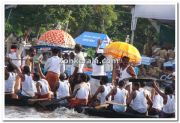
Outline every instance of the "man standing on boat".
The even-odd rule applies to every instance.
[[[31,74],[32,73],[34,73],[34,59],[33,61],[35,54],[36,56],[36,49],[34,47],[30,47],[29,52],[28,50],[28,55],[23,58],[23,63],[22,68],[25,66],[29,66]]]
[[[106,57],[102,54],[104,53],[103,49],[99,49],[99,48],[102,43],[102,42],[99,38],[98,43],[96,49],[95,58],[93,62],[92,63],[92,73],[90,81],[91,90],[91,94],[94,95],[97,89],[101,86],[100,82],[100,78],[104,76],[106,76],[105,70],[105,66],[104,66],[103,62],[105,58]],[[100,98],[99,96],[98,98]]]
[[[61,59],[58,57],[59,49],[55,48],[52,49],[52,54],[53,56],[46,61],[48,62],[46,62],[44,67],[45,69],[46,71],[47,69],[46,79],[48,82],[52,92],[54,92],[55,95],[55,86],[58,81],[59,81],[60,69]]]
[[[85,59],[82,52],[81,53],[82,49],[81,45],[77,44],[75,46],[75,50],[74,48],[76,55],[74,59],[74,69],[73,73],[71,77],[71,82],[70,82],[72,90],[73,91],[74,90],[74,86],[75,86],[78,80],[77,79],[79,74],[82,73],[83,73],[83,69],[85,61]]]
[[[128,90],[129,94],[130,94],[132,90],[132,86],[130,82],[128,80],[133,78],[137,78],[137,77],[133,68],[130,64],[129,61],[129,57],[125,56],[120,60],[122,60],[118,65],[117,63],[117,67],[116,65],[114,69],[115,71],[116,79],[118,82],[122,80],[126,80],[126,85],[125,83],[126,87],[124,87]]]
[[[19,49],[18,49],[16,45],[12,45],[10,50],[10,54],[9,52],[8,56],[11,60],[12,58],[12,62],[15,66],[16,64],[16,66],[21,72],[21,67],[20,69],[21,65],[21,57],[23,46],[21,43]]]

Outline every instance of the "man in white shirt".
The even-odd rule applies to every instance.
[[[61,60],[58,56],[59,49],[55,48],[53,49],[52,50],[52,54],[53,56],[47,60],[47,62],[45,64],[44,68],[47,70],[46,79],[48,82],[52,92],[56,91],[55,90],[55,86],[58,81],[59,81],[60,69],[60,64],[62,60],[62,58]]]
[[[20,70],[21,62],[21,55],[23,47],[21,44],[19,50],[16,45],[12,45],[10,50],[10,54],[9,52],[8,56],[11,60],[12,58],[12,62],[15,66],[16,64],[16,66],[20,71],[21,69]]]
[[[82,52],[81,53],[82,47],[78,44],[75,45],[75,50],[74,48],[76,55],[74,59],[74,71],[71,78],[73,78],[70,80],[72,80],[71,84],[72,88],[73,91],[75,84],[79,83],[78,82],[77,77],[78,79],[78,74],[81,73],[83,73],[83,68],[85,63],[85,59]]]

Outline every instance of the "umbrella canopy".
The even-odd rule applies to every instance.
[[[48,31],[41,35],[38,42],[38,45],[42,45],[55,46],[63,47],[68,48],[73,48],[75,46],[75,42],[71,35],[70,35],[64,31],[62,30],[52,30]]]
[[[128,56],[130,58],[130,62],[137,64],[139,64],[141,61],[141,57],[139,52],[136,47],[135,47],[132,45],[125,42],[113,42],[107,46],[104,50],[104,52],[106,56],[110,56],[114,58],[118,58],[117,59],[124,57],[122,56]]]
[[[104,48],[109,44],[110,40],[110,37],[109,39],[108,35],[102,33],[88,32],[83,32],[82,34],[75,38],[76,43],[80,44],[85,47],[97,47],[98,40],[101,39],[102,41],[102,45],[101,43],[100,48]]]

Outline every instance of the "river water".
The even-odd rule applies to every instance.
[[[33,118],[35,120],[34,118],[96,118],[93,116],[89,116],[82,113],[79,113],[75,111],[72,109],[68,109],[64,107],[57,108],[56,110],[52,111],[46,111],[40,112],[35,109],[35,108],[30,107],[26,107],[22,106],[24,107],[12,106],[5,106],[5,118],[11,119],[12,118]]]

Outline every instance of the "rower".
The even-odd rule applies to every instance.
[[[152,102],[149,96],[144,91],[140,90],[140,83],[138,82],[133,82],[132,85],[133,92],[131,94],[127,102],[127,105],[131,106],[129,108],[128,106],[127,112],[129,112],[135,114],[146,115],[147,113],[148,104],[151,105],[152,105]]]
[[[156,82],[153,82],[153,86],[157,93],[161,96],[162,96],[164,101],[163,102],[164,106],[163,104],[162,112],[160,113],[160,117],[165,118],[171,118],[175,117],[175,97],[174,92],[171,86],[169,86],[165,87],[165,91],[164,93],[160,91],[161,90],[157,87]]]
[[[60,79],[56,86],[56,89],[55,87],[57,97],[55,98],[59,99],[63,98],[67,96],[70,96],[71,92],[71,90],[70,86],[69,81],[68,81],[65,73],[61,73],[59,79]],[[68,101],[67,100],[63,100],[59,102],[61,105],[62,106],[63,105],[64,106],[68,104]]]
[[[100,82],[101,86],[97,89],[93,97],[91,98],[90,102],[92,105],[92,102],[96,99],[98,94],[100,94],[100,105],[101,105],[105,104],[106,100],[106,97],[111,90],[112,88],[113,87],[107,84],[108,82],[108,77],[107,76],[103,76],[102,78],[101,76]],[[109,96],[107,100],[110,101],[111,101],[111,96]]]
[[[111,90],[111,91],[106,97],[107,101],[109,97],[112,96],[113,98],[112,102],[119,104],[121,105],[119,105],[113,104],[112,110],[116,111],[117,112],[125,112],[127,107],[126,106],[126,101],[128,97],[128,91],[124,88],[125,82],[122,80],[118,82],[118,86],[117,86]]]
[[[48,81],[42,78],[40,80],[40,75],[38,73],[34,73],[33,79],[36,83],[36,90],[37,88],[36,98],[40,99],[41,98],[46,98],[51,99],[52,91],[51,93],[50,88],[48,82]]]
[[[33,79],[31,74],[30,73],[30,67],[28,66],[24,66],[23,69],[23,74],[19,74],[19,75],[21,79],[22,86],[21,88],[21,92],[18,93],[18,96],[21,98],[27,100],[25,99],[29,99],[35,97],[35,92],[37,91],[36,88],[35,83]]]
[[[11,60],[9,59],[11,58],[6,58],[6,60],[9,64],[5,67],[5,91],[6,97],[10,97],[9,96],[12,98],[16,98],[17,99],[18,97],[15,93],[15,86],[17,74],[15,70],[19,71],[17,70],[19,70],[17,66],[15,66]]]
[[[61,98],[61,100],[67,99],[69,102],[69,106],[72,108],[79,106],[85,106],[87,105],[90,94],[90,87],[88,83],[87,85],[87,78],[86,74],[82,73],[81,72],[78,76],[78,81],[81,82],[77,85],[77,89],[75,89],[72,95],[64,97],[65,98]]]
[[[145,82],[140,82],[140,90],[143,91],[147,94],[148,94],[149,97],[151,97],[151,95],[150,91],[145,88],[145,84],[146,86]]]
[[[154,88],[152,88],[151,91],[151,97],[153,105],[152,106],[149,111],[149,115],[155,115],[159,116],[160,112],[162,111],[163,103],[163,98],[156,92]]]

